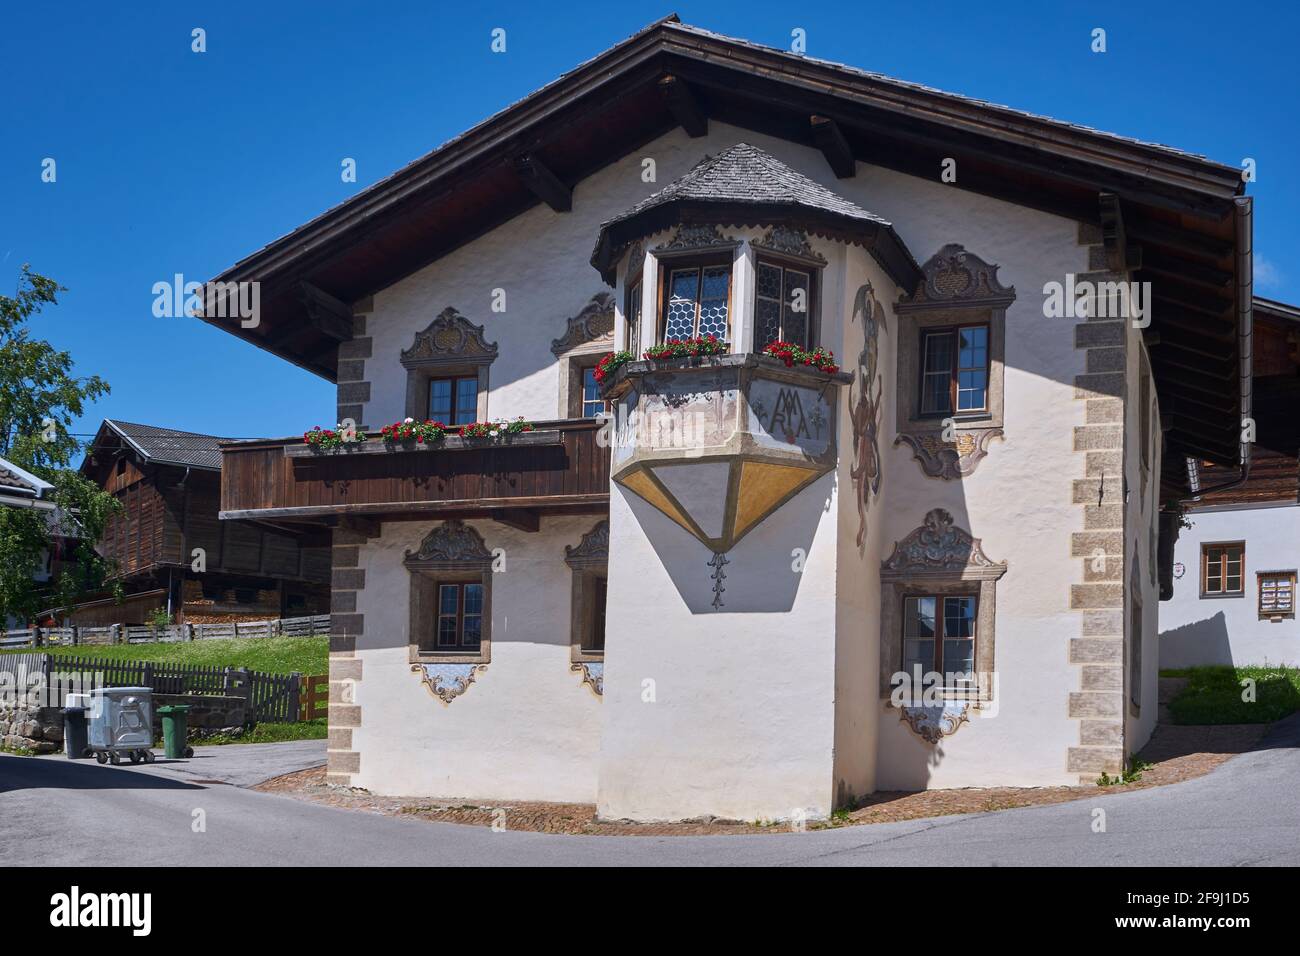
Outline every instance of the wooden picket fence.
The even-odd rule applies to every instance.
[[[58,692],[57,706],[64,706],[67,688],[128,686],[151,688],[155,694],[182,695],[242,696],[247,698],[246,718],[251,722],[290,722],[327,715],[328,678],[324,676],[305,677],[297,673],[286,675],[213,665],[193,665],[95,658],[60,654],[28,653],[0,656],[0,673],[7,672],[15,676],[42,672],[46,685]]]
[[[94,627],[77,626],[16,629],[0,633],[0,649],[193,641],[207,639],[260,638],[283,636],[327,636],[330,632],[330,614],[305,617],[244,622],[189,624],[156,627],[149,625],[114,625]]]
[[[328,706],[329,686],[328,675],[317,675],[302,678],[299,687],[299,721],[306,721],[328,717]]]

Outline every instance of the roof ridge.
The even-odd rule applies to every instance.
[[[203,433],[199,433],[181,429],[138,422],[132,422],[121,419],[106,418],[104,421],[115,426],[122,426],[148,429],[199,438],[210,439],[217,441],[228,441],[230,437]]]

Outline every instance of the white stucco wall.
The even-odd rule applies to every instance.
[[[888,315],[881,343],[883,492],[870,511],[868,552],[856,554],[857,511],[847,494],[847,463],[804,491],[743,540],[731,554],[728,598],[769,610],[716,613],[693,611],[710,587],[707,550],[643,501],[612,486],[606,698],[597,702],[568,669],[568,571],[549,519],[540,535],[527,536],[488,522],[478,524],[490,546],[508,538],[535,570],[494,584],[494,613],[506,635],[479,683],[448,707],[431,698],[406,664],[406,576],[399,559],[428,526],[396,523],[362,551],[369,582],[357,605],[366,614],[365,677],[357,691],[364,718],[354,740],[363,757],[355,783],[377,791],[597,800],[603,814],[649,819],[706,813],[747,818],[829,813],[837,786],[893,789],[1077,782],[1065,769],[1066,749],[1078,741],[1078,721],[1067,718],[1067,694],[1078,682],[1066,652],[1079,620],[1069,607],[1070,584],[1080,579],[1069,536],[1083,528],[1070,486],[1083,472],[1071,430],[1083,422],[1083,403],[1074,400],[1074,376],[1084,371],[1070,320],[1043,318],[1041,286],[1088,268],[1074,222],[931,182],[860,164],[854,179],[836,180],[818,151],[714,122],[703,140],[674,131],[577,185],[571,214],[539,206],[376,295],[367,327],[373,341],[366,423],[379,425],[403,415],[405,380],[397,355],[445,306],[455,306],[501,347],[490,373],[489,415],[545,419],[561,414],[558,371],[549,343],[603,285],[588,261],[599,225],[727,145],[746,140],[893,223],[919,262],[952,241],[1001,267],[1000,280],[1018,290],[1006,326],[1005,441],[994,441],[975,473],[961,482],[925,478],[907,446],[895,446],[893,286],[860,250],[828,255],[822,320],[842,365],[851,369],[862,331],[848,327],[853,292],[870,275]],[[922,742],[878,700],[879,585],[874,575],[883,557],[935,507],[945,508],[1010,570],[997,584],[998,707],[934,746]],[[790,548],[807,546],[807,567],[791,589]],[[565,543],[575,543],[591,521],[564,519]],[[656,159],[658,183],[641,182],[641,159]],[[506,289],[507,312],[489,311],[496,288]],[[654,680],[655,703],[642,701],[644,681]]]
[[[841,182],[870,196],[869,208],[890,219],[921,262],[951,241],[999,266],[999,281],[1016,289],[1017,299],[1006,311],[1004,441],[992,440],[988,455],[965,481],[925,478],[907,445],[894,446],[895,418],[887,415],[882,447],[886,468],[882,493],[888,505],[872,513],[883,534],[885,551],[920,525],[927,511],[940,506],[977,539],[991,560],[1007,562],[1008,571],[997,584],[996,657],[997,703],[933,747],[912,733],[893,708],[881,708],[877,778],[878,789],[1076,783],[1077,776],[1066,773],[1066,750],[1078,740],[1077,721],[1067,717],[1068,691],[1078,685],[1074,667],[1068,664],[1068,639],[1078,633],[1078,615],[1070,610],[1070,584],[1079,579],[1079,563],[1070,554],[1071,532],[1083,529],[1079,509],[1071,503],[1071,479],[1082,476],[1083,461],[1073,450],[1073,427],[1083,424],[1083,403],[1074,400],[1074,376],[1083,372],[1083,354],[1073,348],[1073,320],[1043,317],[1043,283],[1086,271],[1086,249],[1078,245],[1075,222],[933,183],[861,165],[857,179]],[[886,367],[886,394],[894,382],[894,368]]]
[[[1122,579],[1125,585],[1125,742],[1126,756],[1137,752],[1147,742],[1155,728],[1158,716],[1159,596],[1157,557],[1158,543],[1152,532],[1156,525],[1159,507],[1161,451],[1161,426],[1154,378],[1150,385],[1151,418],[1146,452],[1149,465],[1143,481],[1140,388],[1140,371],[1146,354],[1141,330],[1130,321],[1125,323],[1128,339],[1126,360],[1129,389],[1125,405],[1124,434],[1125,482],[1129,493],[1125,506],[1125,561]],[[1132,642],[1141,640],[1141,688],[1134,706],[1130,685]],[[1139,601],[1142,609],[1141,634],[1133,634],[1130,624],[1133,600]],[[1137,588],[1133,587],[1133,564],[1137,567]]]
[[[890,545],[884,538],[882,514],[897,493],[883,481],[866,506],[866,536],[861,548],[856,544],[861,521],[856,497],[862,492],[853,483],[854,451],[849,424],[853,399],[861,393],[863,383],[856,380],[851,387],[842,390],[840,416],[846,424],[836,480],[842,491],[838,512],[838,530],[835,746],[835,783],[837,804],[846,806],[877,788],[877,739],[882,715],[878,706],[881,631],[879,566]],[[853,308],[858,290],[869,282],[884,314],[877,327],[880,439],[882,452],[892,435],[896,400],[894,377],[898,335],[891,307],[900,292],[876,261],[859,248],[844,249],[845,268],[835,286],[836,308],[825,329],[834,334],[835,349],[844,370],[859,374],[857,363],[866,334],[862,317],[853,318]]]
[[[1300,568],[1300,505],[1282,502],[1262,507],[1232,507],[1198,508],[1187,512],[1193,527],[1181,531],[1175,549],[1175,565],[1183,565],[1182,577],[1175,577],[1173,598],[1160,606],[1159,664],[1163,669],[1205,665],[1300,664],[1300,625],[1293,618],[1274,623],[1258,618],[1257,571]],[[1229,598],[1200,598],[1201,547],[1203,543],[1245,541],[1244,596]]]
[[[362,678],[355,686],[355,703],[361,707],[361,726],[353,731],[353,748],[362,754],[353,784],[379,794],[428,794],[433,796],[592,802],[596,794],[595,763],[602,703],[570,668],[570,569],[564,562],[564,545],[576,545],[598,518],[574,517],[544,519],[539,533],[523,533],[490,521],[466,522],[481,533],[489,549],[503,548],[505,567],[491,578],[491,661],[465,693],[447,705],[430,694],[408,661],[409,572],[401,565],[405,551],[416,551],[432,525],[421,522],[386,522],[382,536],[362,546],[360,565],[366,569],[366,588],[357,593],[357,610],[365,615],[365,634],[357,639],[356,655],[362,660]]]

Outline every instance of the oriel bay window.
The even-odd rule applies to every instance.
[[[913,679],[918,668],[922,677],[933,672],[943,675],[942,687],[957,687],[974,680],[977,596],[973,595],[936,595],[908,595],[904,600],[903,619],[903,671]]]
[[[439,378],[430,378],[429,385],[428,418],[450,425],[460,425],[473,423],[477,420],[478,402],[478,374],[471,376],[463,376]]]
[[[760,352],[773,341],[784,341],[806,349],[811,348],[812,328],[812,274],[808,269],[790,267],[775,263],[760,261],[757,265],[755,293],[755,318],[754,351]]]
[[[988,408],[989,360],[989,326],[982,324],[940,329],[924,329],[921,334],[920,412],[924,417],[981,412]]]
[[[731,263],[678,265],[667,261],[664,266],[666,277],[662,324],[662,342],[713,335],[720,340],[728,340],[731,290]]]
[[[1244,542],[1202,544],[1202,580],[1201,597],[1240,597],[1244,595]]]

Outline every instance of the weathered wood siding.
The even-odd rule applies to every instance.
[[[240,444],[223,448],[222,512],[238,514],[261,511],[313,514],[344,513],[401,513],[407,505],[414,511],[428,512],[444,505],[451,512],[507,507],[592,509],[598,511],[608,507],[609,447],[597,441],[601,422],[582,420],[543,424],[561,431],[561,444],[553,445],[355,455],[328,454],[307,458],[287,458],[284,446],[302,443],[300,438]]]

